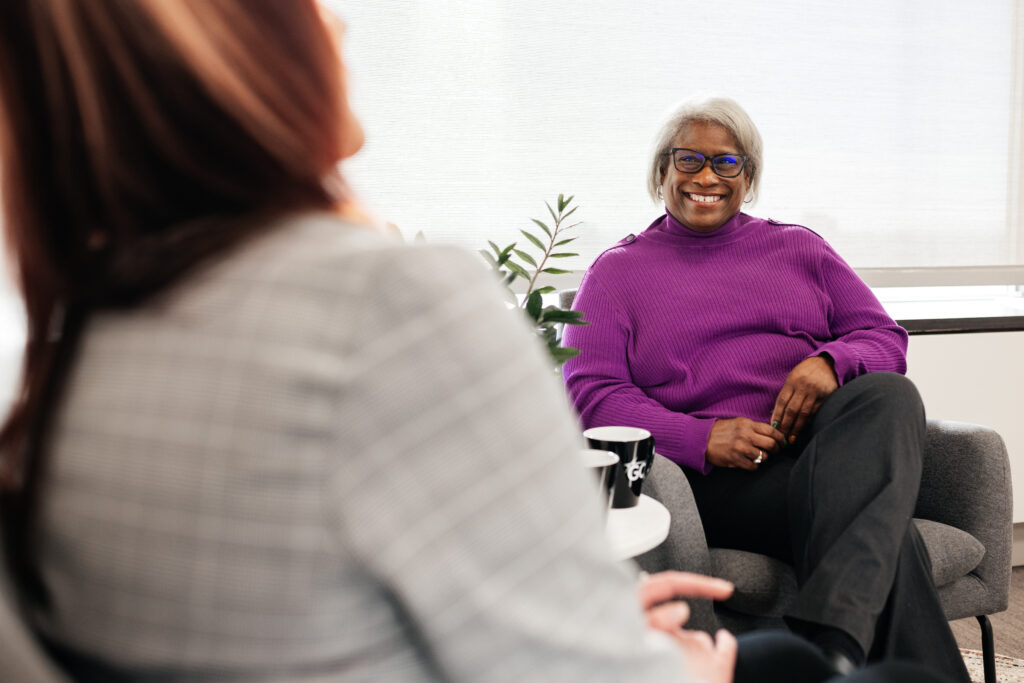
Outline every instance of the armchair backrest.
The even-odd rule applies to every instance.
[[[578,290],[575,287],[570,289],[564,289],[559,291],[559,306],[563,309],[571,309],[575,296]]]

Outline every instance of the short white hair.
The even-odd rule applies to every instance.
[[[717,95],[703,95],[686,100],[675,107],[667,117],[656,137],[649,166],[648,185],[649,194],[656,203],[661,199],[660,188],[668,167],[670,151],[676,138],[693,123],[713,123],[721,126],[730,132],[738,144],[740,153],[748,157],[744,167],[748,180],[747,202],[756,202],[763,163],[763,143],[759,132],[746,111],[733,99]]]

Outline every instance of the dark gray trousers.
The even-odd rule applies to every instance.
[[[757,472],[717,468],[706,476],[687,470],[709,545],[761,552],[793,564],[800,592],[786,619],[794,631],[807,633],[822,625],[843,630],[858,642],[870,660],[900,658],[926,663],[954,680],[968,681],[967,672],[937,597],[926,548],[911,521],[920,484],[925,432],[924,410],[917,389],[903,376],[890,373],[869,373],[843,386],[825,401],[801,440],[768,460]]]

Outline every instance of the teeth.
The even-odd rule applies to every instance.
[[[716,195],[701,195],[692,193],[688,193],[687,197],[688,196],[691,200],[702,203],[714,203],[722,199],[721,197]]]

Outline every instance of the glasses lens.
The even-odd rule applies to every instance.
[[[678,171],[689,173],[694,173],[700,170],[703,166],[705,161],[705,157],[699,153],[695,151],[687,149],[677,149],[674,153],[674,162]]]
[[[741,172],[744,161],[744,157],[737,155],[724,154],[716,156],[712,159],[712,166],[714,171],[719,175],[723,177],[735,177]]]

